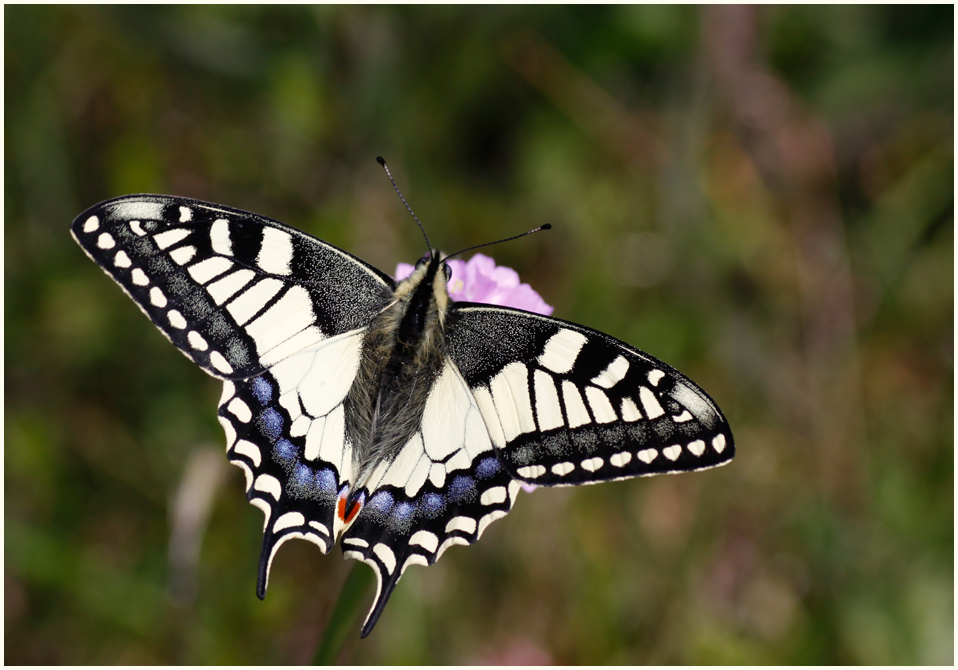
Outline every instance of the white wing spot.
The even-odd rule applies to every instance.
[[[308,327],[314,322],[313,303],[306,289],[300,286],[293,286],[275,303],[261,315],[245,327],[246,331],[254,341],[258,352],[262,354],[277,346]]]
[[[616,454],[610,457],[610,463],[614,466],[619,468],[623,467],[631,461],[632,456],[630,452],[624,451]]]
[[[276,228],[264,227],[262,233],[261,247],[257,259],[257,264],[265,271],[272,274],[289,275],[291,271],[291,265],[293,258],[293,252],[292,237],[287,233]]]
[[[253,443],[246,440],[238,440],[232,450],[237,454],[245,456],[249,458],[253,462],[254,466],[259,467],[261,462],[261,450]]]
[[[190,208],[183,206],[179,206],[180,219],[179,217],[180,222],[187,222],[191,220],[192,216],[192,212]]]
[[[574,464],[570,462],[564,462],[553,465],[551,469],[552,473],[559,476],[564,476],[572,472],[575,468]]]
[[[83,232],[90,233],[96,231],[99,227],[99,220],[97,216],[92,216],[83,224]]]
[[[546,342],[543,352],[537,359],[539,364],[545,368],[557,374],[564,374],[571,370],[579,353],[587,340],[586,336],[578,332],[566,329],[562,329]]]
[[[507,498],[507,492],[505,487],[499,486],[487,490],[480,496],[480,503],[484,506],[492,505],[504,502]]]
[[[577,387],[571,382],[567,380],[562,383],[562,392],[570,428],[574,428],[591,422],[591,419],[580,395]]]
[[[592,384],[608,389],[612,388],[616,384],[623,379],[629,368],[629,361],[623,356],[619,355],[616,359],[612,361],[609,365],[592,380]]]
[[[114,264],[118,267],[125,268],[129,268],[132,264],[130,259],[123,249],[117,252],[117,253],[114,259]]]
[[[277,502],[281,496],[282,490],[280,482],[273,476],[266,474],[261,474],[254,482],[254,489],[270,494]]]
[[[726,446],[726,440],[724,434],[718,434],[712,441],[712,445],[717,453],[722,453]]]
[[[623,421],[630,422],[634,422],[642,418],[641,413],[635,403],[631,398],[624,398],[621,405],[621,413]]]
[[[217,305],[220,305],[249,283],[255,276],[254,271],[247,269],[240,269],[210,284],[206,289],[213,298]]]
[[[146,235],[146,231],[141,227],[140,221],[136,220],[132,220],[129,224],[132,231],[137,235],[141,237]]]
[[[528,385],[528,369],[522,362],[513,362],[507,366],[490,382],[489,386],[502,427],[506,442],[510,442],[520,434],[532,432],[536,430],[534,418],[532,411]]]
[[[252,417],[251,411],[245,402],[241,398],[236,397],[227,405],[227,409],[243,423],[248,423]]]
[[[657,457],[657,453],[655,449],[650,448],[642,450],[637,453],[637,457],[644,462],[648,464]]]
[[[457,530],[470,535],[475,532],[477,525],[475,519],[463,516],[457,516],[449,521],[445,529],[445,533],[448,534]]]
[[[424,530],[419,530],[410,537],[409,544],[421,546],[431,553],[435,552],[438,547],[439,541],[438,537],[432,532]]]
[[[184,265],[194,257],[197,251],[195,247],[190,245],[186,245],[170,252],[170,256],[178,265]]]
[[[586,470],[590,472],[594,472],[601,468],[604,462],[602,458],[598,457],[592,457],[594,458],[587,459],[581,462],[581,467]]]
[[[145,273],[139,268],[133,268],[131,275],[131,279],[134,284],[141,286],[145,286],[149,284],[149,279]]]
[[[618,418],[605,392],[593,386],[588,386],[585,391],[585,395],[597,423],[609,423],[617,420]]]
[[[310,418],[304,415],[299,415],[292,423],[290,427],[290,436],[295,437],[301,437],[306,435],[312,422]]]
[[[537,369],[534,373],[534,385],[536,405],[536,415],[540,430],[545,431],[558,428],[564,425],[564,421],[557,390],[553,378],[548,373]]]
[[[180,228],[175,228],[156,234],[153,239],[159,249],[163,250],[182,240],[189,235],[190,231],[188,229]]]
[[[517,469],[517,473],[522,477],[530,479],[535,479],[540,477],[546,473],[547,471],[545,467],[541,465],[534,465],[523,467]]]
[[[436,556],[437,560],[446,550],[452,546],[459,545],[468,545],[469,541],[462,537],[454,535],[446,538],[442,544],[441,544]]]
[[[219,371],[225,374],[229,374],[233,372],[233,368],[225,358],[217,350],[210,353],[210,364]]]
[[[687,447],[688,451],[689,451],[696,456],[700,456],[704,453],[706,446],[704,440],[697,440],[688,444]]]
[[[396,566],[396,561],[395,556],[390,547],[382,543],[378,543],[373,547],[372,551],[382,562],[388,574],[392,574],[395,570]]]
[[[232,256],[232,250],[229,224],[226,219],[217,219],[212,225],[210,229],[210,235],[211,245],[214,252],[226,256]]]
[[[432,485],[438,489],[442,488],[445,482],[446,475],[447,473],[445,465],[441,463],[433,463],[429,472],[428,478]]]
[[[657,418],[665,413],[653,392],[648,388],[644,386],[640,388],[640,400],[647,416],[650,419]]]
[[[410,565],[417,565],[428,566],[429,564],[427,558],[421,554],[417,553],[411,553],[406,560],[402,567],[400,574],[403,574]]]
[[[502,428],[492,396],[488,388],[483,386],[473,390],[473,395],[476,401],[490,437],[495,446],[501,449],[505,446],[505,440]]]
[[[431,465],[431,461],[428,456],[424,452],[424,447],[421,439],[418,434],[415,439],[418,443],[416,449],[422,454],[408,479],[404,488],[404,492],[408,498],[414,498],[420,490],[428,477]]]
[[[204,338],[196,331],[190,331],[188,334],[188,342],[193,348],[199,351],[204,351],[208,349],[208,344]]]
[[[273,532],[277,533],[288,528],[301,526],[305,525],[305,519],[302,513],[296,512],[287,512],[277,519],[273,527]]]
[[[650,383],[655,387],[661,379],[665,374],[661,370],[656,369],[649,371],[647,376]]]
[[[97,246],[102,249],[109,249],[113,248],[116,244],[114,238],[108,233],[104,232],[99,235],[97,242]]]
[[[188,326],[187,322],[180,312],[172,308],[167,314],[168,319],[172,327],[183,330]]]
[[[233,267],[233,263],[227,259],[219,256],[214,256],[201,261],[189,267],[188,272],[193,279],[200,284],[205,284],[214,278],[224,273]]]
[[[308,525],[326,534],[327,536],[330,535],[330,530],[326,525],[314,520],[309,520]]]
[[[674,422],[681,423],[686,422],[692,419],[693,417],[686,408],[680,415],[672,417]]]
[[[280,280],[272,278],[263,278],[236,298],[227,306],[227,310],[239,324],[244,324],[258,312],[283,288],[283,284]]]
[[[663,449],[662,450],[663,455],[670,460],[674,461],[677,460],[681,453],[681,446],[677,445],[672,445]]]

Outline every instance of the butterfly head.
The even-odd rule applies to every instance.
[[[394,299],[398,305],[400,320],[398,336],[403,342],[411,342],[425,335],[429,337],[429,332],[436,324],[441,328],[444,322],[445,314],[450,303],[447,288],[448,279],[451,275],[451,270],[438,250],[433,250],[418,260],[412,274],[401,282],[395,290]]]

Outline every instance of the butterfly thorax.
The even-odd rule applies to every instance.
[[[449,300],[445,285],[446,279],[438,252],[434,252],[419,264],[413,274],[399,284],[390,303],[372,320],[364,336],[359,369],[345,401],[346,427],[353,447],[354,491],[358,490],[376,466],[393,460],[419,429],[430,389],[441,371],[446,354],[442,326]]]

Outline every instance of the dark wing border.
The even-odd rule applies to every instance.
[[[501,460],[515,478],[539,485],[576,485],[635,477],[706,469],[729,463],[735,452],[733,436],[725,416],[707,393],[676,369],[618,339],[574,323],[510,308],[469,303],[455,303],[446,321],[446,343],[449,356],[456,363],[477,399]]]

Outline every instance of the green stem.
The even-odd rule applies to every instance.
[[[351,629],[358,637],[360,625],[358,621],[367,592],[372,588],[374,575],[370,570],[356,563],[352,568],[344,583],[334,608],[313,659],[313,665],[330,665],[335,664],[346,640]]]

